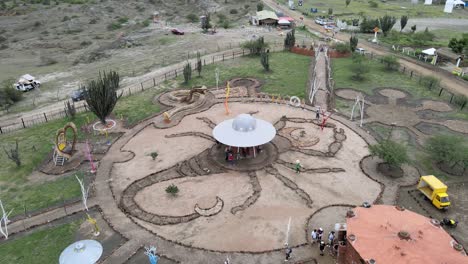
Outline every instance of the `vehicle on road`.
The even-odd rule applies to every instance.
[[[184,32],[178,29],[175,28],[171,30],[172,34],[177,35],[184,35]]]
[[[22,75],[19,79],[14,85],[15,89],[20,90],[18,91],[26,92],[36,88],[39,88],[41,84],[41,82],[35,79],[36,78],[28,74],[24,74],[26,75]]]
[[[421,191],[424,195],[436,208],[441,209],[447,209],[450,205],[450,201],[447,192],[448,186],[443,183],[436,177],[432,175],[426,176],[421,176],[418,184],[417,189]]]
[[[73,91],[71,95],[71,98],[73,102],[77,102],[85,99],[86,91],[84,89],[80,89],[80,90]]]

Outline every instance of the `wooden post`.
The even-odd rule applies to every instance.
[[[242,56],[246,55],[245,54],[244,49],[242,49]]]
[[[224,57],[222,57],[222,61],[226,60],[225,59],[224,56],[224,52],[222,56]]]
[[[440,97],[444,89],[442,88],[441,88],[439,93],[439,97]]]
[[[413,71],[411,71],[410,78],[414,77],[413,76]]]
[[[154,88],[156,86],[156,82],[154,77],[153,79],[153,84]]]
[[[234,50],[232,54],[234,60],[235,53],[234,55]]]
[[[48,122],[48,120],[45,112],[44,111],[43,115],[45,119],[46,122]]]
[[[2,128],[0,126],[0,134],[3,134]]]
[[[144,87],[142,82],[140,83],[142,90],[143,91],[144,91]]]
[[[454,94],[452,93],[450,101],[451,104],[454,97]]]
[[[164,78],[166,82],[167,79],[167,75],[168,74],[164,73]]]
[[[26,129],[25,123],[23,118],[21,118],[22,124],[24,129],[25,127]]]

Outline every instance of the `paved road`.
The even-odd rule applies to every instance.
[[[424,65],[424,66],[417,64],[417,60],[402,56],[398,54],[392,53],[383,47],[377,46],[371,43],[361,41],[358,47],[362,47],[371,52],[378,55],[387,55],[391,54],[399,57],[401,66],[420,74],[429,76],[437,73],[437,77],[441,80],[441,84],[450,91],[468,96],[468,86],[466,82],[454,78],[450,73],[431,65]],[[268,0],[263,0],[263,2],[274,10],[280,10],[286,15],[291,17],[300,22],[300,17],[304,17],[303,21],[305,26],[312,30],[320,33],[325,36],[331,37],[331,34],[328,36],[322,26],[316,24],[312,18],[305,17],[298,12],[290,10],[285,5],[278,5],[276,1]],[[342,41],[349,41],[350,34],[341,32],[335,36],[335,38]]]

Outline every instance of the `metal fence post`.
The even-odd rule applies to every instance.
[[[154,88],[156,86],[156,82],[154,77],[153,79],[153,84]]]
[[[22,124],[24,129],[25,127],[26,129],[25,123],[23,118],[21,118]]]
[[[48,121],[45,111],[43,114],[46,122],[48,122]]]
[[[410,78],[414,77],[413,76],[413,71],[411,71]]]
[[[0,134],[3,134],[2,128],[0,126]]]
[[[142,90],[143,91],[144,91],[144,87],[142,82],[140,83]]]

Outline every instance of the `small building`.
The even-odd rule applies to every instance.
[[[371,264],[397,263],[402,264],[417,264],[440,263],[461,264],[468,263],[468,258],[462,246],[458,243],[442,228],[437,220],[428,218],[401,207],[386,205],[373,205],[369,207],[358,207],[347,213],[346,232],[346,242],[339,246],[338,253],[338,263],[343,264]]]
[[[276,25],[279,19],[275,12],[264,10],[263,10],[256,13],[256,16],[252,17],[252,24],[255,25]]]
[[[438,62],[443,63],[447,62],[452,64],[456,65],[460,62],[459,66],[461,66],[463,61],[463,57],[465,56],[457,54],[451,51],[451,49],[447,48],[443,47],[445,48],[441,48],[437,49],[436,53],[438,57]]]

